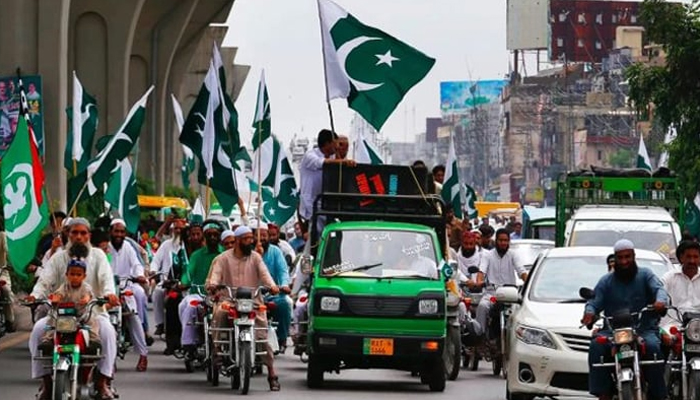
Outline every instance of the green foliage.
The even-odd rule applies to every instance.
[[[633,151],[628,149],[620,149],[609,155],[609,159],[608,161],[611,166],[617,168],[629,168],[633,166],[637,154]]]
[[[662,0],[645,0],[641,9],[641,18],[649,42],[661,44],[666,54],[666,64],[662,66],[650,66],[639,63],[629,68],[627,74],[630,86],[630,100],[639,112],[646,112],[653,103],[653,117],[665,130],[672,125],[677,129],[677,138],[669,147],[669,167],[678,174],[688,198],[693,198],[698,190],[697,178],[700,174],[700,146],[698,146],[700,129],[700,69],[698,65],[700,58],[700,1],[696,0],[689,4],[668,3]]]

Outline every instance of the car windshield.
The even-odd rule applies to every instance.
[[[627,239],[633,242],[636,248],[659,252],[663,254],[670,255],[675,251],[676,245],[671,223],[667,222],[643,221],[584,220],[575,222],[569,246],[608,246],[620,239]]]
[[[534,301],[555,303],[560,302],[575,301],[579,299],[579,288],[584,287],[594,288],[598,281],[607,271],[606,259],[607,255],[599,256],[565,257],[552,257],[546,258],[538,265],[529,294],[529,300]],[[651,269],[659,278],[670,269],[668,264],[660,260],[645,259],[637,257],[636,261],[638,266]]]
[[[534,231],[531,236],[535,239],[551,240],[555,240],[555,226],[551,226],[545,225],[539,226],[535,225],[532,229]]]
[[[546,250],[554,247],[554,243],[549,244],[547,243],[536,243],[520,242],[515,240],[510,242],[510,249],[515,251],[519,259],[525,267],[530,268],[533,264],[539,254]]]
[[[336,276],[366,278],[405,278],[414,277],[430,279],[438,279],[436,253],[431,234],[416,232],[392,230],[341,230],[330,232],[322,258],[320,276]]]

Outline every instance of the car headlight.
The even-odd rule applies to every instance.
[[[692,319],[687,325],[685,332],[686,332],[686,337],[691,341],[696,342],[700,342],[700,319]]]
[[[254,305],[253,301],[251,300],[237,300],[236,306],[236,310],[240,313],[249,313],[253,311]]]
[[[613,339],[615,344],[627,344],[632,342],[634,338],[633,330],[630,328],[626,328],[622,329],[618,329],[613,332]]]
[[[340,307],[340,298],[331,296],[322,296],[320,303],[320,310],[325,311],[334,312],[339,311]]]
[[[419,314],[437,314],[438,312],[438,301],[435,299],[424,299],[419,301]]]
[[[58,317],[56,320],[56,331],[60,333],[71,333],[77,331],[77,318],[70,316],[72,317]]]
[[[556,346],[552,338],[548,332],[544,330],[520,325],[516,328],[515,333],[517,338],[524,343],[539,346],[555,349]]]

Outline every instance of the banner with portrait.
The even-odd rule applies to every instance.
[[[20,104],[19,79],[15,76],[11,77],[0,77],[0,160],[13,140],[19,116]],[[33,130],[37,140],[40,157],[44,155],[43,113],[42,82],[40,76],[23,76],[22,78],[27,98],[29,109],[29,115]]]

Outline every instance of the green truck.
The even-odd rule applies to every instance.
[[[619,170],[595,169],[591,171],[586,171],[562,175],[557,184],[556,215],[556,234],[555,241],[557,246],[612,246],[616,240],[623,238],[632,240],[638,248],[662,252],[673,259],[673,253],[680,240],[685,218],[685,199],[677,179],[670,174],[663,176],[651,176],[647,173],[637,170]]]
[[[325,373],[354,368],[380,368],[412,371],[433,391],[444,391],[446,375],[442,357],[446,334],[446,280],[451,274],[450,267],[444,267],[445,225],[440,197],[433,195],[432,180],[425,171],[396,166],[377,166],[359,165],[353,168],[330,166],[324,170],[324,192],[316,201],[312,227],[322,218],[334,222],[325,226],[320,236],[313,268],[309,300],[308,359],[307,383],[310,388],[323,386]]]

